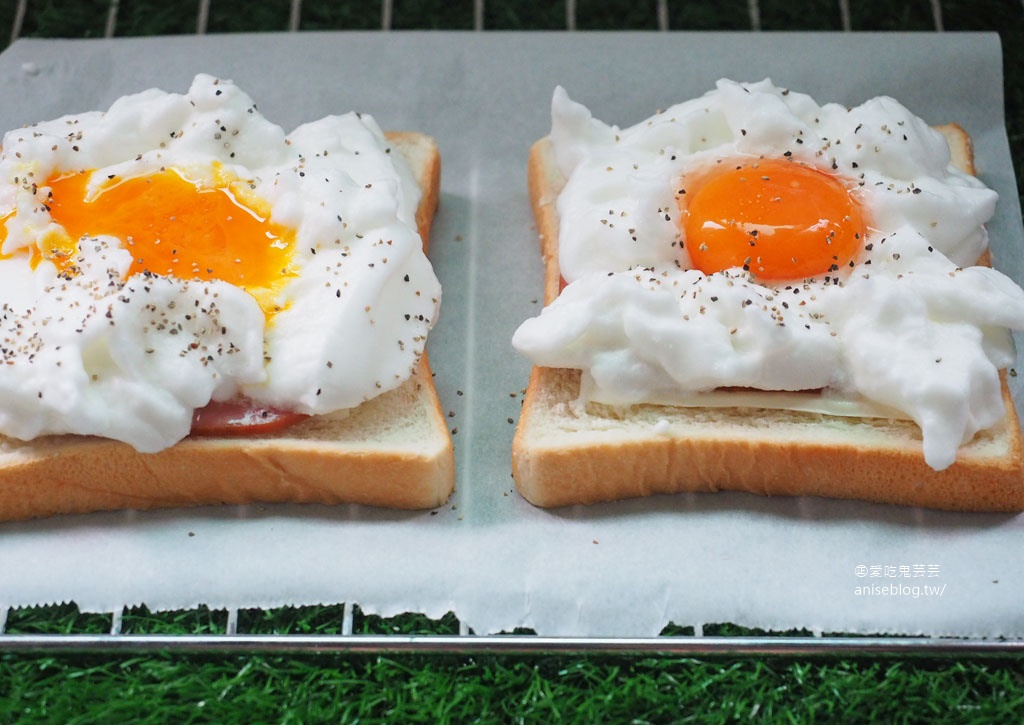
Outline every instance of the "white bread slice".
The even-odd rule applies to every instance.
[[[454,489],[454,450],[425,354],[414,376],[403,385],[348,412],[311,417],[280,432],[243,438],[188,438],[157,454],[141,454],[127,444],[102,438],[70,435],[43,437],[26,442],[0,437],[0,521],[53,515],[128,508],[141,509],[209,504],[271,502],[355,503],[406,509],[429,508],[442,504]],[[431,223],[439,200],[440,156],[434,140],[419,133],[388,133],[391,149],[408,159],[424,193],[417,211],[418,226],[426,250]]]
[[[688,408],[640,404],[624,410],[589,403],[583,411],[569,404],[579,396],[580,371],[534,367],[513,442],[513,473],[518,490],[532,504],[545,507],[592,503],[664,493],[736,490],[767,495],[812,495],[967,511],[1024,511],[1024,439],[1004,376],[1003,387],[1006,415],[1000,425],[979,434],[959,450],[956,464],[938,473],[923,461],[920,430],[913,422],[846,418],[811,413],[745,408]],[[551,145],[545,137],[532,146],[528,168],[528,184],[545,264],[545,304],[550,303],[559,293],[557,196],[565,181],[554,162]],[[958,125],[940,127],[949,142],[955,164],[975,174],[970,138]]]

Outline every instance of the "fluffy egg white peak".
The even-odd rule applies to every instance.
[[[946,139],[896,101],[882,96],[850,109],[837,104],[820,105],[808,96],[777,87],[770,80],[749,84],[723,80],[705,96],[676,105],[626,129],[604,124],[558,87],[553,96],[550,141],[566,183],[556,203],[560,221],[559,262],[567,287],[540,315],[522,323],[512,344],[539,365],[582,369],[582,400],[619,405],[676,400],[683,393],[734,387],[792,391],[819,388],[846,398],[863,399],[912,418],[922,429],[925,459],[936,470],[950,466],[960,445],[1004,417],[998,372],[1012,363],[1015,355],[1009,329],[1024,329],[1024,292],[997,270],[972,266],[988,245],[984,224],[993,214],[997,195],[976,179],[952,168]],[[688,176],[740,160],[753,163],[766,158],[790,161],[841,178],[869,219],[862,249],[849,264],[809,278],[780,281],[759,279],[752,269],[736,267],[706,273],[693,268],[681,224]]]
[[[211,401],[243,396],[262,404],[313,414],[351,408],[404,382],[415,368],[439,309],[441,288],[423,251],[414,216],[421,193],[412,172],[388,143],[372,116],[351,113],[304,124],[288,134],[260,114],[251,98],[231,82],[199,74],[185,95],[152,90],[120,98],[106,111],[67,116],[7,133],[0,158],[0,287],[4,288],[0,377],[0,432],[20,439],[66,432],[124,440],[142,451],[157,451],[188,435],[193,410]],[[142,252],[138,239],[99,232],[73,238],[55,218],[67,211],[68,219],[130,184],[178,184],[183,180],[203,192],[230,196],[226,255],[219,270],[175,253],[150,266],[148,261],[166,253],[160,237]],[[242,219],[270,230],[244,243],[231,239],[231,225]],[[71,198],[62,208],[53,192],[88,175],[83,200]]]

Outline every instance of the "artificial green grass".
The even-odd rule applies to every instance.
[[[242,634],[265,635],[273,634],[336,635],[343,634],[344,604],[239,610],[237,620],[237,632]],[[83,613],[73,604],[17,608],[9,612],[4,633],[11,635],[63,635],[106,634],[111,632],[114,623],[110,614]],[[120,633],[127,635],[208,635],[226,634],[227,629],[227,611],[204,608],[165,612],[152,612],[145,606],[125,608],[120,617]],[[412,612],[389,618],[365,613],[354,605],[352,616],[352,635],[459,635],[459,621],[451,612],[437,620]]]
[[[963,686],[968,667],[956,665],[913,671],[898,663],[838,664],[816,669],[797,662],[753,662],[706,665],[685,661],[611,659],[599,662],[586,657],[567,664],[557,658],[521,659],[481,658],[470,661],[455,657],[398,659],[387,657],[335,657],[291,658],[259,656],[183,663],[169,655],[113,661],[88,657],[75,671],[72,686],[63,687],[66,668],[60,660],[45,657],[26,665],[40,670],[33,687],[17,688],[0,708],[3,721],[93,722],[97,720],[149,722],[238,721],[241,709],[246,719],[297,722],[332,720],[348,722],[514,722],[519,720],[563,722],[728,722],[747,719],[808,721],[840,718],[848,722],[892,721],[893,710],[874,697],[881,683],[907,694],[906,704],[920,721],[931,715],[949,721],[970,714],[976,722],[995,722],[1012,713],[1014,690],[1020,689],[1020,677],[1005,672],[983,693]],[[145,690],[159,691],[160,711],[140,718],[134,702]],[[103,701],[103,706],[83,715],[82,702],[87,698]],[[0,661],[0,673],[10,673],[7,661]],[[789,694],[799,697],[791,706]]]
[[[907,659],[885,658],[707,657],[594,655],[402,654],[178,654],[171,652],[108,654],[44,654],[0,654],[0,722],[366,722],[569,722],[851,722],[1019,722],[1024,716],[1024,662],[1019,659]],[[342,630],[343,608],[337,605],[239,611],[238,632],[261,634],[339,634]],[[81,613],[72,605],[15,609],[8,615],[8,634],[104,634],[111,629],[111,616]],[[205,609],[158,613],[135,607],[122,614],[122,632],[129,634],[225,634],[227,613]],[[457,635],[459,623],[451,613],[436,621],[413,613],[388,619],[354,610],[354,634]],[[704,635],[739,637],[766,634],[728,624],[704,625]],[[668,626],[664,635],[693,636],[693,627]],[[798,630],[775,636],[809,636],[809,632]]]
[[[0,722],[325,722],[637,722],[723,723],[738,721],[773,722],[1019,722],[1024,708],[1024,673],[1019,666],[1003,667],[982,662],[862,660],[811,662],[782,658],[705,661],[675,657],[505,656],[411,655],[407,656],[311,655],[180,656],[157,654],[126,657],[79,656],[72,658],[45,655],[0,657]]]
[[[734,722],[1024,722],[1024,660],[950,659],[725,657],[698,659],[671,656],[503,655],[187,655],[168,653],[109,655],[0,653],[0,723],[189,722]],[[945,30],[997,30],[1003,39],[1007,125],[1019,186],[1024,189],[1024,11],[1015,0],[942,0]],[[100,37],[105,29],[109,0],[31,0],[20,33],[35,37]],[[115,36],[194,33],[199,0],[119,0]],[[333,634],[341,632],[343,609],[338,606],[239,611],[238,632],[261,634]],[[13,634],[105,634],[113,627],[110,615],[82,614],[72,605],[11,610],[5,632]],[[156,614],[140,607],[124,611],[119,627],[124,634],[224,634],[227,613],[205,609]],[[857,0],[850,3],[853,30],[933,30],[929,0]],[[675,30],[749,30],[747,0],[668,0],[669,28]],[[764,30],[840,30],[842,20],[835,0],[760,0],[760,23]],[[530,0],[486,0],[483,17],[484,29],[563,30],[566,26],[565,3]],[[242,0],[211,0],[208,32],[284,31],[289,17],[287,2],[249,3]],[[381,27],[381,1],[303,0],[301,30],[373,30]],[[473,28],[472,0],[394,0],[392,28],[463,30]],[[577,27],[582,30],[656,29],[655,0],[639,2],[576,0]],[[458,622],[451,614],[435,622],[417,614],[384,619],[355,610],[352,631],[358,634],[457,634]],[[765,634],[725,623],[703,627],[705,636],[747,636]],[[0,1],[0,48],[7,42],[17,3]],[[670,625],[664,635],[693,636],[692,626]],[[799,630],[775,636],[810,634]]]

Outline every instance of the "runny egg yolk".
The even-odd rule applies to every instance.
[[[248,183],[222,173],[215,166],[213,183],[190,180],[177,170],[167,169],[144,176],[125,179],[110,178],[92,198],[87,198],[91,172],[77,173],[55,178],[48,183],[50,194],[46,201],[52,219],[63,228],[67,235],[51,234],[39,242],[41,256],[51,260],[66,277],[74,274],[78,240],[85,236],[107,235],[117,237],[134,258],[128,274],[145,273],[194,280],[219,280],[238,286],[254,296],[267,316],[275,310],[275,299],[289,276],[294,244],[294,230],[269,221],[269,207],[249,191]]]
[[[694,267],[708,274],[739,266],[761,279],[775,281],[807,278],[834,272],[850,264],[862,250],[866,226],[861,207],[840,179],[824,171],[795,162],[776,159],[758,159],[702,175],[691,181],[684,181],[677,194],[685,246]]]

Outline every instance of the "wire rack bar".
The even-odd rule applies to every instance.
[[[196,34],[204,35],[207,31],[209,17],[210,5],[211,0],[200,0],[199,7],[197,13]]]
[[[491,654],[539,654],[580,653],[610,655],[654,654],[711,657],[755,656],[806,657],[868,657],[985,658],[1018,659],[1024,656],[1024,640],[969,640],[935,638],[785,637],[726,637],[668,636],[644,638],[586,637],[550,637],[531,635],[362,635],[241,634],[166,635],[109,634],[51,635],[15,634],[0,635],[0,652],[95,653],[120,654],[161,651],[184,653],[229,653],[252,652],[290,654],[378,654],[382,653]]]
[[[564,653],[614,655],[660,654],[665,655],[713,657],[748,656],[812,657],[900,657],[1024,659],[1024,639],[997,639],[878,636],[823,636],[819,630],[808,636],[728,636],[706,635],[701,624],[693,625],[694,634],[645,637],[564,637],[523,634],[476,635],[464,621],[459,620],[457,635],[415,634],[354,634],[354,604],[344,603],[340,634],[239,633],[239,609],[227,609],[224,633],[180,634],[143,634],[122,632],[123,611],[112,612],[109,633],[69,634],[5,633],[10,607],[0,607],[0,653],[87,653],[128,654],[163,651],[182,653],[238,653],[253,652],[291,654],[361,654],[402,653],[531,655]]]
[[[109,38],[113,37],[116,28],[119,5],[119,0],[111,0],[108,9],[104,32],[104,37]]]
[[[943,22],[942,9],[940,0],[931,0],[930,4],[931,6],[933,21],[936,32],[943,32]]]
[[[227,609],[227,618],[225,628],[226,632],[226,636],[235,636],[238,632],[238,609]]]
[[[27,9],[27,0],[18,0],[13,20],[10,38],[11,42],[15,40],[20,36]]]
[[[761,24],[759,0],[748,0],[748,11],[750,26],[752,31],[761,31]]]
[[[343,607],[342,636],[350,636],[353,634],[354,618],[354,607],[351,602],[346,602]]]

